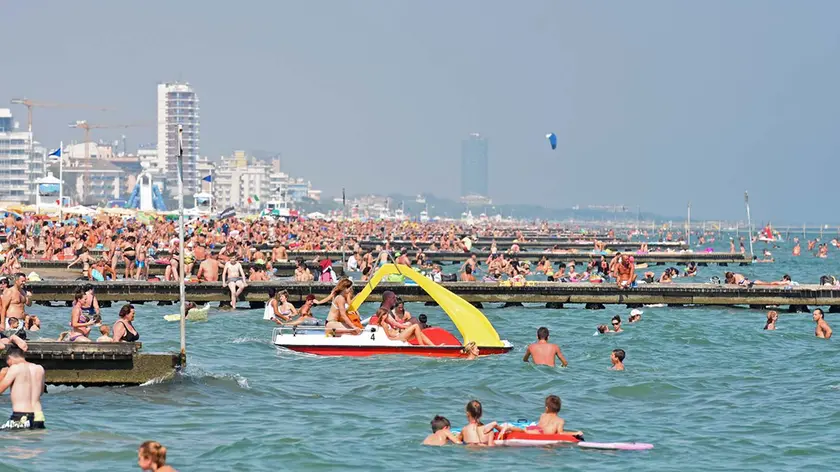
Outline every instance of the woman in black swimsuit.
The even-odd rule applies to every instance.
[[[124,261],[125,265],[124,274],[124,278],[129,279],[133,277],[134,273],[136,255],[136,251],[134,246],[135,240],[133,237],[128,237],[122,248],[122,254]]]
[[[119,313],[120,319],[116,321],[113,327],[113,342],[135,342],[139,340],[140,336],[136,329],[132,323],[135,317],[135,308],[130,304],[126,304],[121,309]]]

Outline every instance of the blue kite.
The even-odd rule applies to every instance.
[[[546,135],[546,137],[549,141],[552,150],[555,150],[557,145],[557,136],[553,133],[551,133]]]

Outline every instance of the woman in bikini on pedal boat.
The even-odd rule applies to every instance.
[[[345,278],[340,280],[336,286],[328,297],[315,303],[324,303],[332,298],[332,301],[327,319],[326,326],[328,332],[332,331],[332,334],[337,336],[343,334],[360,334],[362,330],[356,326],[348,316],[348,310],[353,297],[352,280]]]
[[[380,307],[375,316],[377,317],[379,326],[390,340],[398,340],[408,342],[415,338],[420,346],[432,346],[436,345],[422,332],[419,325],[413,324],[410,325],[402,331],[398,331],[390,326],[389,320],[390,316],[390,310],[385,307]]]

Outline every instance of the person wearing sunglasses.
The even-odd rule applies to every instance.
[[[612,318],[611,324],[613,329],[612,332],[616,333],[623,332],[622,328],[621,327],[621,320],[620,316],[617,315]]]

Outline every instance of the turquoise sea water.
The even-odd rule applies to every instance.
[[[594,337],[595,327],[619,313],[625,320],[629,310],[620,306],[594,311],[575,306],[558,311],[536,306],[504,309],[491,304],[484,311],[502,336],[517,345],[513,353],[468,361],[383,356],[363,359],[315,357],[278,350],[270,342],[271,325],[261,319],[261,310],[211,311],[208,323],[188,323],[189,366],[185,374],[169,382],[129,388],[52,388],[43,400],[49,429],[41,432],[0,432],[0,470],[136,470],[136,447],[146,439],[158,440],[169,448],[169,462],[180,470],[393,470],[418,466],[431,470],[475,469],[502,470],[835,470],[840,448],[833,439],[840,433],[840,387],[837,340],[815,340],[810,314],[781,314],[777,332],[763,332],[765,312],[738,308],[646,308],[641,324],[624,324],[625,334]],[[546,394],[560,395],[568,427],[583,430],[589,442],[638,441],[655,443],[654,451],[597,452],[572,448],[536,449],[499,448],[476,450],[459,447],[429,448],[420,446],[434,414],[443,414],[459,427],[465,423],[463,407],[471,398],[482,400],[486,420],[537,419]],[[795,260],[786,246],[773,252],[779,262],[740,268],[749,276],[773,280],[788,272],[799,282],[814,282],[824,273],[840,273],[839,252],[833,248],[827,261],[806,254]],[[178,349],[178,325],[161,319],[178,307],[139,306],[136,324],[148,352]],[[571,363],[568,369],[537,367],[520,361],[538,326],[547,326]],[[69,308],[32,307],[44,319],[44,336],[55,336],[69,321]],[[627,350],[626,372],[609,371],[609,352],[617,347]],[[432,323],[451,327],[441,310],[409,303],[409,311],[428,314]],[[721,274],[725,268],[703,267],[698,280]],[[102,310],[107,322],[113,323],[120,305]],[[828,314],[827,322],[840,329],[840,316]]]

